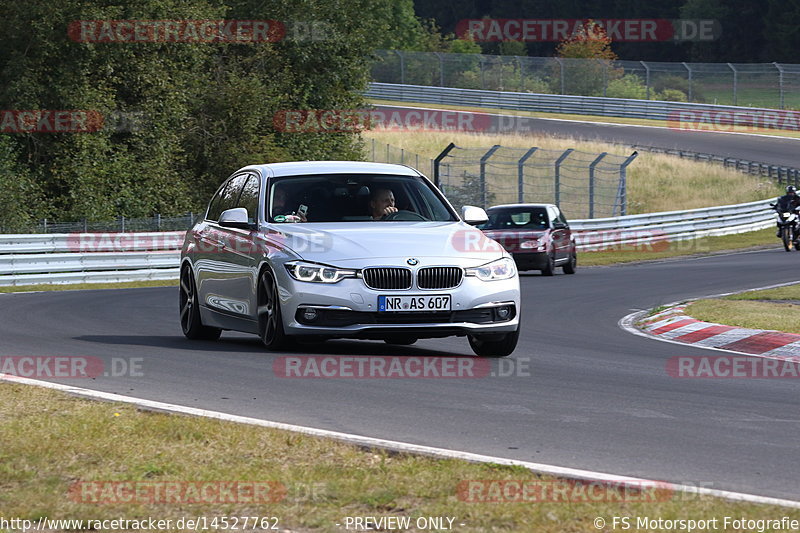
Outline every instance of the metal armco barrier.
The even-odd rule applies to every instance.
[[[9,286],[48,283],[124,282],[128,281],[177,279],[179,275],[179,258],[184,232],[145,233],[93,234],[89,233],[63,234],[0,235],[0,286]],[[574,220],[569,224],[575,233],[579,248],[585,251],[621,246],[686,240],[706,236],[742,233],[770,227],[774,224],[774,216],[768,204],[773,200],[761,201],[718,207],[597,219]]]
[[[587,115],[658,120],[676,122],[676,127],[680,127],[682,121],[730,125],[735,121],[739,124],[748,124],[747,120],[759,122],[754,116],[770,116],[792,112],[778,111],[773,109],[648,100],[526,93],[380,83],[371,83],[365,94],[367,98],[396,101],[503,109],[532,112]],[[508,124],[507,131],[513,131],[513,124]],[[685,119],[680,113],[686,113]]]
[[[749,203],[698,209],[626,216],[601,219],[577,220],[571,221],[570,226],[575,233],[579,250],[589,251],[626,245],[643,245],[651,243],[680,241],[709,236],[717,236],[750,232],[774,226],[774,213],[768,205],[775,200],[769,199]]]

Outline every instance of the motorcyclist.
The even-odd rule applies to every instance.
[[[775,210],[778,212],[789,212],[796,208],[800,207],[800,198],[797,193],[797,187],[790,185],[786,187],[786,194],[778,198],[775,204]],[[777,224],[777,231],[776,236],[780,238],[780,224]]]

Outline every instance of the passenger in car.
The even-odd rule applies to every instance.
[[[276,187],[273,194],[272,211],[272,218],[277,222],[307,222],[306,212],[297,212],[290,210],[288,196],[284,187]]]

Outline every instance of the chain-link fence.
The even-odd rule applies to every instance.
[[[379,142],[374,139],[370,139],[366,142],[365,149],[366,149],[365,158],[367,161],[383,163],[400,164],[411,166],[429,177],[433,176],[433,160],[419,154],[391,145],[387,143]]]
[[[434,179],[453,205],[459,209],[465,205],[474,205],[486,208],[495,205],[513,203],[552,203],[558,205],[569,218],[580,219],[626,215],[626,168],[636,158],[636,152],[627,157],[604,153],[589,153],[576,150],[548,150],[537,148],[512,148],[496,145],[490,148],[460,148],[451,143],[435,160]]]
[[[159,215],[147,218],[138,218],[118,217],[114,220],[98,221],[85,220],[69,222],[57,221],[49,219],[42,219],[36,223],[13,228],[0,226],[0,233],[4,234],[11,233],[21,233],[28,234],[35,233],[124,232],[175,231],[189,230],[199,214],[195,213],[188,213],[184,215],[172,217],[163,217]]]
[[[488,90],[660,100],[784,109],[800,109],[800,64],[761,63],[757,64],[707,63],[682,63],[587,59],[567,59],[544,57],[501,56],[472,54],[456,54],[432,52],[410,52],[394,50],[379,50],[372,68],[372,77],[375,82]]]

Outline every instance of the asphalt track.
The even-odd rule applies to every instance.
[[[272,365],[278,355],[265,352],[256,337],[225,332],[219,342],[188,341],[180,334],[176,288],[0,294],[0,355],[63,355],[130,358],[142,358],[140,376],[55,380],[66,384],[142,398],[342,432],[536,462],[800,501],[800,462],[796,461],[800,431],[800,402],[796,380],[714,379],[694,380],[669,377],[664,367],[671,356],[715,354],[705,350],[660,342],[626,333],[616,323],[630,312],[687,298],[798,280],[800,255],[776,249],[772,250],[609,267],[583,268],[574,276],[547,278],[532,274],[522,276],[523,326],[519,347],[510,359],[518,370],[511,375],[469,379],[289,379],[276,376]],[[797,141],[747,136],[684,132],[535,119],[547,133],[682,148],[800,167]],[[381,342],[339,341],[303,346],[299,354],[435,356],[472,355],[465,339],[424,340],[411,347],[391,348]]]
[[[685,298],[796,280],[800,255],[774,250],[625,266],[584,268],[576,275],[547,278],[532,274],[523,276],[524,324],[519,348],[512,357],[520,375],[464,379],[286,379],[272,371],[276,355],[263,351],[256,337],[227,333],[217,342],[188,341],[182,337],[177,318],[177,288],[164,288],[12,294],[0,295],[0,335],[3,355],[71,355],[141,359],[142,376],[55,380],[65,384],[223,412],[362,435],[523,460],[788,499],[800,500],[797,443],[800,415],[797,383],[791,380],[694,380],[669,377],[665,369],[668,358],[680,355],[707,355],[713,352],[655,341],[626,333],[616,323],[633,309],[647,308]],[[342,340],[305,346],[298,354],[367,355],[471,355],[465,339],[422,340],[413,347],[391,348],[380,342]]]
[[[800,139],[761,135],[746,135],[682,130],[659,127],[620,125],[569,120],[516,117],[514,121],[508,121],[508,125],[521,133],[534,133],[632,145],[641,145],[711,154],[790,167],[800,168]],[[377,109],[386,111],[394,109],[402,109],[407,107],[375,105]]]

